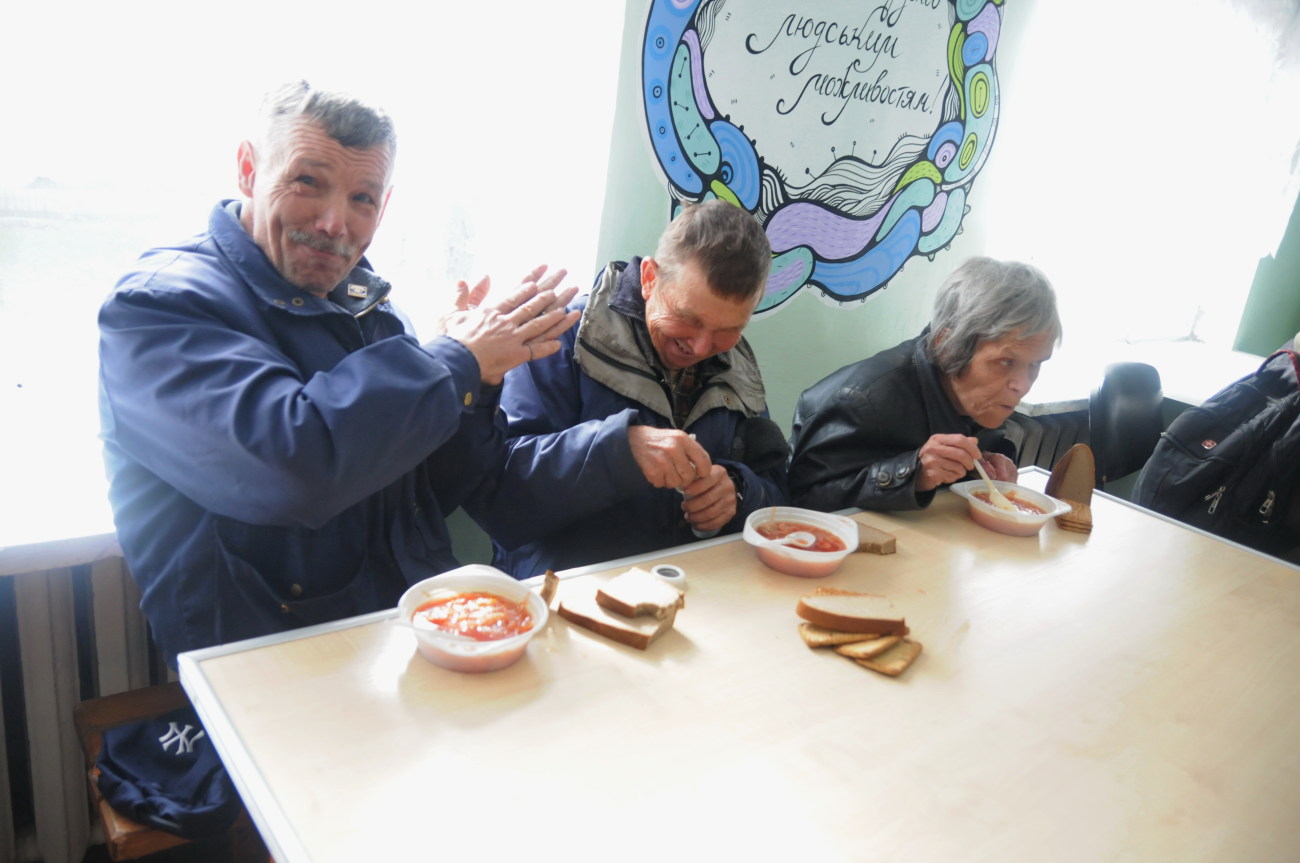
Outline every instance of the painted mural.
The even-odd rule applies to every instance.
[[[776,309],[801,290],[812,290],[832,304],[856,304],[881,287],[914,255],[934,256],[959,232],[972,183],[987,158],[996,131],[999,107],[995,57],[1001,26],[1002,0],[889,0],[865,3],[846,0],[794,0],[786,3],[731,0],[652,0],[645,28],[642,55],[642,98],[646,132],[675,209],[686,203],[721,197],[753,213],[764,226],[776,256],[759,314]]]

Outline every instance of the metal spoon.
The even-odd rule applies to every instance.
[[[1000,509],[1014,512],[1018,510],[1013,503],[998,489],[989,476],[979,460],[976,460],[974,464],[977,471],[987,486],[989,493],[989,502],[994,506]]]

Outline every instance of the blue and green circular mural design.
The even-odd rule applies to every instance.
[[[766,163],[756,144],[744,132],[743,119],[721,114],[706,79],[698,16],[718,0],[653,0],[647,20],[642,52],[642,98],[645,122],[656,160],[668,185],[674,209],[685,203],[720,197],[754,214],[762,223],[773,248],[773,267],[759,313],[772,311],[804,288],[818,291],[832,303],[855,304],[885,285],[913,255],[935,256],[960,230],[972,182],[987,158],[996,130],[999,110],[998,83],[994,62],[1002,21],[1000,0],[948,0],[951,24],[944,61],[950,81],[935,130],[904,167],[881,204],[868,214],[849,210],[835,194],[818,195],[817,189],[842,188],[868,164],[854,155],[837,157],[816,182],[795,190]]]

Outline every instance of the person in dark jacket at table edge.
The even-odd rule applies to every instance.
[[[349,97],[295,82],[267,96],[260,139],[239,145],[237,185],[245,198],[216,204],[205,232],[182,243],[148,251],[119,283],[100,310],[100,410],[111,503],[122,551],[142,594],[141,605],[170,665],[180,652],[393,607],[408,585],[459,564],[453,555],[444,515],[472,498],[505,457],[503,428],[493,419],[501,378],[513,366],[558,351],[557,336],[578,317],[562,311],[577,289],[554,290],[564,271],[548,275],[541,266],[505,297],[489,297],[486,278],[471,289],[463,282],[437,337],[421,344],[388,302],[389,286],[363,257],[388,201],[396,138],[388,115]]]
[[[801,394],[792,423],[789,481],[794,504],[827,512],[852,507],[879,510],[919,509],[928,506],[938,488],[972,476],[976,460],[981,460],[992,479],[1017,480],[1014,448],[1000,430],[1036,380],[1042,363],[1049,360],[1062,332],[1053,291],[1045,275],[1030,265],[981,257],[965,261],[945,281],[937,295],[932,320],[919,336],[834,372]]]
[[[564,335],[560,352],[507,374],[500,405],[507,416],[510,453],[497,499],[514,503],[517,515],[509,526],[499,517],[494,526],[495,564],[518,578],[673,546],[717,533],[737,532],[754,509],[786,503],[785,468],[788,451],[782,431],[768,416],[759,366],[742,333],[763,294],[771,261],[770,245],[753,215],[723,200],[686,206],[664,231],[654,256],[608,265],[590,294],[571,306],[583,312],[579,325]]]

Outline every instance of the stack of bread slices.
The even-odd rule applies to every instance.
[[[1071,505],[1071,511],[1057,517],[1056,522],[1061,529],[1082,533],[1091,533],[1093,522],[1090,504],[1096,477],[1095,456],[1088,445],[1080,443],[1072,446],[1055,464],[1045,487],[1045,493]]]
[[[594,592],[566,594],[561,600],[558,609],[559,615],[568,621],[620,643],[643,650],[674,626],[676,612],[685,606],[684,594],[675,586],[639,567],[633,567],[599,586]]]
[[[903,617],[899,616],[888,599],[880,596],[827,587],[819,587],[815,592],[800,599],[795,612],[805,621],[799,624],[800,635],[808,646],[815,648],[830,648],[864,667],[889,676],[897,676],[907,669],[922,651],[922,645],[907,638],[909,630]]]

